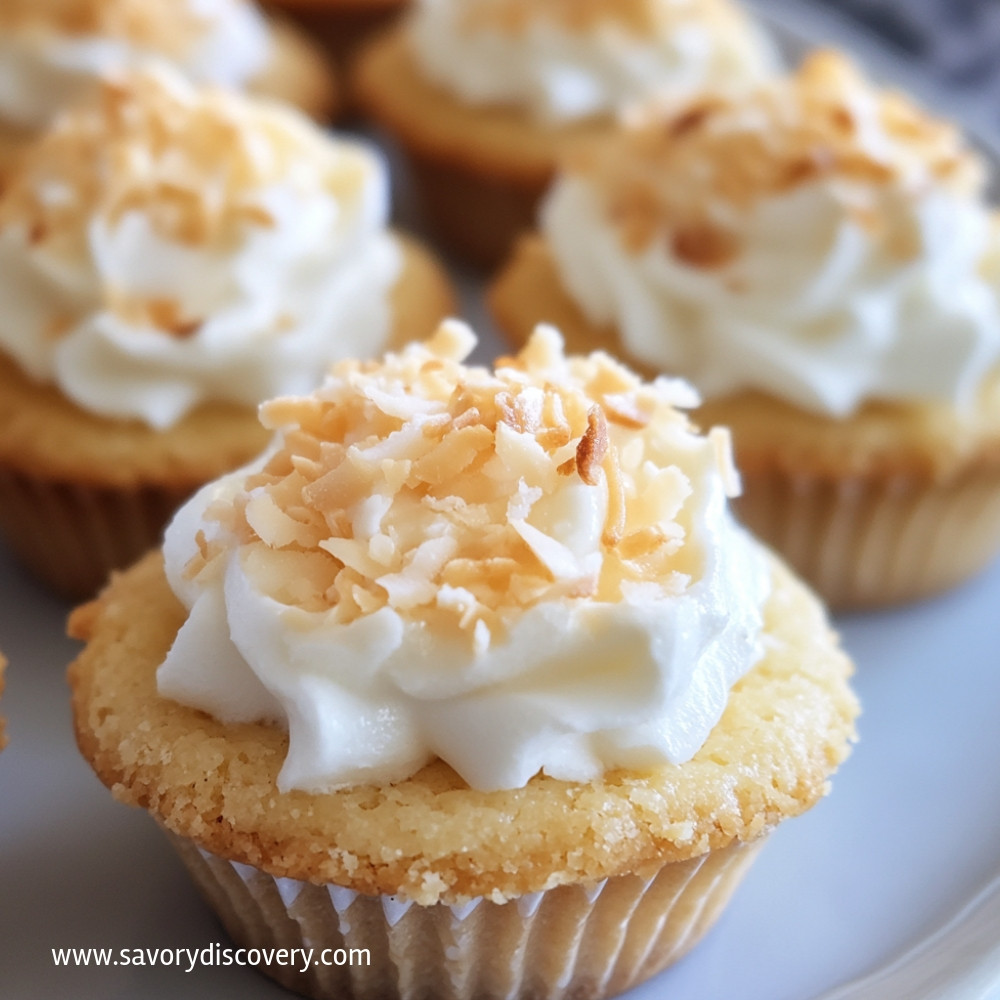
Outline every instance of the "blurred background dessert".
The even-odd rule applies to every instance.
[[[606,344],[649,370],[684,375],[706,397],[697,419],[732,426],[746,487],[740,513],[751,527],[779,549],[831,601],[841,606],[891,603],[944,589],[985,565],[1000,544],[1000,231],[984,192],[985,171],[956,126],[929,116],[903,95],[872,86],[843,56],[826,51],[812,55],[796,74],[735,98],[709,95],[667,115],[659,113],[567,161],[540,214],[542,239],[522,244],[491,295],[499,325],[520,341],[539,318],[566,325],[569,343]]]
[[[394,341],[428,333],[453,306],[448,279],[419,243],[388,231],[389,183],[381,157],[368,146],[325,134],[292,108],[223,90],[200,89],[164,65],[105,82],[20,158],[0,198],[0,525],[23,560],[60,592],[84,596],[102,583],[110,568],[125,565],[157,541],[164,519],[196,486],[250,459],[267,441],[256,419],[256,406],[263,398],[311,389],[337,357],[373,355]]]
[[[354,78],[354,93],[360,105],[404,151],[428,220],[438,237],[464,261],[487,267],[498,264],[519,232],[532,226],[537,203],[553,175],[558,158],[581,142],[613,134],[621,114],[638,102],[681,99],[706,89],[736,91],[760,81],[780,65],[774,46],[743,10],[728,0],[599,0],[582,4],[559,0],[421,0],[406,20],[373,43],[359,59]]]
[[[134,69],[152,58],[169,62],[195,83],[246,89],[292,102],[317,119],[327,119],[334,111],[336,84],[319,51],[305,36],[285,25],[267,20],[250,0],[9,0],[0,7],[0,170],[19,149],[43,132],[67,105],[95,91],[105,73]]]

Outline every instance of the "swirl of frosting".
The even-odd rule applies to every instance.
[[[320,791],[362,783],[399,781],[439,756],[476,789],[520,788],[540,770],[559,779],[587,781],[614,767],[643,768],[689,759],[725,710],[729,689],[761,656],[762,605],[770,586],[762,550],[732,521],[725,497],[738,489],[725,431],[698,436],[675,406],[698,403],[686,384],[664,379],[645,384],[606,355],[565,359],[557,332],[541,327],[519,357],[498,360],[495,373],[461,364],[476,341],[469,328],[450,320],[432,339],[376,364],[340,362],[321,388],[307,397],[277,399],[262,406],[262,421],[278,431],[271,450],[253,465],[206,487],[180,511],[168,531],[164,551],[168,580],[189,614],[157,676],[160,693],[231,722],[267,719],[288,726],[290,741],[278,787]]]
[[[940,399],[965,407],[1000,354],[1000,229],[984,201],[982,165],[952,126],[930,118],[899,94],[876,91],[843,57],[824,51],[806,61],[798,74],[738,98],[705,97],[667,120],[641,121],[619,139],[579,155],[551,191],[542,212],[542,227],[565,284],[592,323],[614,324],[629,355],[660,370],[682,372],[709,398],[751,387],[828,416],[846,416],[867,400]]]
[[[0,6],[0,121],[36,131],[49,125],[59,111],[97,86],[103,74],[136,69],[152,57],[168,61],[195,82],[241,88],[263,70],[271,54],[268,24],[254,4],[243,0],[5,0]]]
[[[389,333],[389,291],[401,268],[401,251],[386,230],[389,182],[380,158],[357,143],[330,138],[293,110],[230,92],[197,89],[165,65],[104,83],[95,99],[67,114],[22,160],[0,199],[0,344],[34,379],[53,382],[82,408],[110,417],[139,419],[156,428],[169,427],[202,401],[217,400],[253,406],[272,395],[309,391],[334,359],[376,352]]]
[[[470,104],[509,104],[523,108],[540,120],[563,121],[622,112],[634,103],[662,97],[677,98],[709,89],[743,88],[760,81],[779,64],[770,40],[729,0],[422,0],[409,23],[414,50],[425,75]]]

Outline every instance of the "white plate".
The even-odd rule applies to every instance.
[[[810,1000],[838,987],[836,1000],[997,1000],[1000,988],[1000,564],[982,577],[940,599],[899,611],[854,617],[840,622],[846,646],[858,663],[857,688],[864,704],[861,745],[836,778],[834,794],[806,816],[780,827],[717,927],[690,957],[627,996],[635,1000]],[[75,648],[62,634],[66,609],[20,573],[0,550],[0,648],[11,661],[4,711],[12,744],[0,757],[0,997],[4,1000],[170,1000],[197,995],[222,1000],[278,1000],[289,995],[252,971],[229,968],[56,968],[51,948],[201,948],[226,939],[148,816],[116,804],[74,750],[64,670]],[[928,82],[834,17],[805,16],[797,5],[771,0],[792,33],[849,43],[882,78],[895,79],[954,111],[953,99],[928,92]]]

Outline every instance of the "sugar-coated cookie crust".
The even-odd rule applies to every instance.
[[[734,439],[738,464],[746,473],[783,468],[793,472],[844,476],[874,473],[887,477],[900,474],[941,482],[985,463],[1000,467],[1000,369],[983,385],[977,405],[965,414],[946,403],[922,402],[904,403],[871,401],[846,419],[808,412],[759,392],[747,391],[710,400],[692,414],[694,421],[704,428],[721,425],[738,429]],[[566,339],[567,351],[582,353],[600,349],[623,353],[618,333],[611,327],[598,328],[585,317],[562,284],[554,258],[543,239],[528,236],[518,246],[489,292],[490,306],[502,332],[517,347],[525,342],[538,321],[556,324]],[[658,372],[630,357],[627,363],[651,378]]]
[[[471,790],[443,763],[435,762],[402,783],[385,787],[364,786],[325,795],[278,792],[274,783],[286,751],[286,733],[266,724],[225,726],[202,713],[157,696],[154,675],[186,614],[167,586],[158,553],[116,578],[100,597],[72,614],[69,631],[89,644],[69,670],[79,747],[118,800],[148,809],[163,826],[221,856],[261,868],[273,875],[343,885],[367,894],[399,894],[422,905],[485,896],[499,900],[568,883],[587,883],[615,874],[652,872],[665,862],[690,858],[737,841],[752,841],[783,819],[811,807],[827,790],[827,779],[848,753],[858,706],[847,682],[852,666],[839,648],[816,599],[777,561],[773,567],[773,590],[766,608],[765,658],[734,688],[724,717],[691,762],[646,773],[611,772],[601,781],[579,786],[536,775],[523,789],[488,793]]]
[[[39,384],[27,378],[13,361],[0,353],[0,465],[29,474],[98,485],[172,484],[195,486],[249,460],[263,448],[270,436],[258,422],[255,409],[213,402],[200,407],[167,431],[155,431],[139,421],[117,421],[84,412],[52,386]],[[416,242],[403,238],[404,267],[392,291],[391,312],[394,323],[387,348],[427,336],[455,305],[450,283],[438,262]]]

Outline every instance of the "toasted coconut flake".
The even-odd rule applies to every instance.
[[[264,544],[274,548],[281,548],[294,544],[305,547],[313,545],[318,541],[315,532],[305,525],[296,520],[278,506],[271,494],[261,491],[251,496],[245,508],[246,520]]]
[[[588,485],[595,486],[599,481],[595,473],[603,462],[608,449],[608,428],[601,406],[595,405],[588,412],[587,419],[588,423],[586,432],[581,439],[576,452],[576,466],[581,479]]]
[[[640,407],[634,396],[624,393],[610,393],[605,395],[602,400],[602,407],[609,421],[633,429],[641,429],[649,424],[651,416]]]
[[[494,435],[489,428],[479,424],[472,424],[452,431],[446,435],[438,445],[412,465],[411,477],[431,485],[438,485],[466,469],[481,452],[492,449]]]
[[[452,425],[455,430],[460,430],[464,428],[482,423],[482,417],[477,407],[471,406],[453,418]]]
[[[649,555],[665,543],[667,539],[663,529],[657,525],[649,525],[622,538],[618,546],[618,551],[622,558],[631,560]]]
[[[517,560],[504,556],[492,556],[478,559],[458,558],[450,560],[442,571],[442,578],[447,584],[465,589],[483,586],[494,589],[500,589],[508,586],[511,576],[524,566]]]
[[[669,523],[675,520],[685,502],[691,494],[692,488],[690,479],[679,467],[673,466],[662,468],[651,462],[645,462],[636,478],[641,484],[632,503],[632,507],[637,517],[644,522],[650,523],[657,519],[664,519]]]
[[[386,605],[386,599],[384,595],[373,591],[362,585],[354,584],[350,590],[358,609],[362,615],[372,614]]]
[[[494,439],[495,460],[487,469],[488,473],[499,479],[511,480],[515,483],[523,479],[530,483],[547,483],[551,478],[552,460],[538,441],[536,436],[513,429],[505,421],[497,424]]]
[[[422,425],[422,433],[427,437],[439,440],[452,428],[453,422],[448,413],[438,413],[428,416]]]
[[[426,350],[437,359],[444,361],[462,362],[473,352],[477,341],[475,334],[467,324],[457,319],[449,319],[441,323],[437,330],[425,344]]]
[[[625,491],[620,462],[618,456],[617,448],[611,446],[607,452],[603,465],[608,491],[608,501],[607,514],[602,539],[603,543],[610,548],[617,546],[625,533],[627,518]]]
[[[460,497],[454,496],[436,497],[429,493],[423,499],[424,504],[431,510],[448,514],[449,520],[467,528],[484,528],[490,524],[491,516],[487,507],[482,504],[470,504]]]
[[[373,470],[349,461],[343,461],[336,467],[304,488],[303,498],[307,504],[321,510],[350,508],[374,492],[376,482]]]
[[[364,387],[364,393],[385,415],[407,421],[419,415],[432,415],[441,411],[441,405],[435,401],[423,399],[409,394],[391,391],[381,386],[369,384]]]
[[[550,573],[554,580],[567,579],[574,580],[579,579],[582,573],[579,561],[565,545],[523,520],[512,522],[512,526]]]
[[[368,552],[369,557],[381,566],[388,567],[393,565],[398,557],[398,550],[396,545],[387,534],[376,534],[369,539]]]
[[[362,541],[343,537],[332,537],[321,540],[317,546],[332,555],[345,566],[354,570],[363,578],[378,578],[377,582],[381,583],[383,567],[374,561],[369,554],[368,547]]]
[[[298,424],[307,425],[318,425],[319,419],[324,411],[324,406],[319,399],[305,399],[294,397],[277,397],[261,404],[258,411],[262,424],[270,429]],[[295,455],[292,461],[301,461],[303,456]]]
[[[456,540],[450,537],[428,539],[421,543],[412,554],[407,566],[399,573],[380,576],[376,582],[385,589],[393,606],[405,610],[431,602],[435,599],[438,587],[434,578],[449,559],[453,557],[458,547]]]

